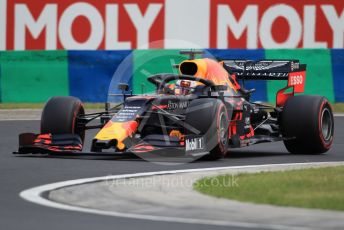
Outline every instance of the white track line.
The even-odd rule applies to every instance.
[[[222,226],[240,227],[247,228],[281,229],[309,229],[307,228],[303,228],[280,225],[275,225],[229,221],[185,218],[163,216],[145,215],[129,213],[123,213],[112,211],[105,211],[88,208],[80,207],[59,203],[48,199],[43,196],[47,192],[65,187],[113,179],[119,179],[143,177],[161,175],[181,173],[199,172],[232,169],[258,168],[264,169],[273,166],[292,166],[322,165],[334,163],[335,162],[314,162],[310,163],[274,164],[239,166],[219,167],[211,168],[191,169],[179,170],[163,171],[139,173],[118,175],[71,180],[49,184],[36,187],[25,190],[20,193],[20,197],[30,202],[54,208],[80,212],[111,216],[156,221],[174,222],[192,224],[200,224]]]

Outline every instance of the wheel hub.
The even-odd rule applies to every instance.
[[[333,131],[332,132],[333,126],[333,119],[330,112],[328,108],[326,108],[322,111],[321,120],[321,129],[322,135],[325,141],[329,141],[331,139]]]

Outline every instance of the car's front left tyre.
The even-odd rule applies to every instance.
[[[85,129],[79,124],[78,117],[85,114],[84,108],[81,101],[77,98],[69,96],[64,97],[59,96],[55,97],[52,97],[46,104],[42,112],[41,119],[41,134],[77,134],[84,142],[85,133]]]

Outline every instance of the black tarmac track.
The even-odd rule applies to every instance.
[[[167,230],[172,229],[198,229],[229,229],[222,227],[161,222],[111,217],[61,210],[42,206],[27,202],[19,197],[19,193],[26,189],[45,184],[67,180],[92,177],[132,173],[167,170],[232,166],[285,163],[304,162],[315,162],[344,161],[344,117],[337,117],[335,120],[336,128],[333,148],[326,155],[292,155],[287,152],[282,143],[272,143],[256,145],[248,148],[233,151],[225,159],[214,162],[201,161],[187,164],[170,166],[152,163],[137,159],[116,160],[110,159],[85,159],[81,158],[75,159],[71,158],[21,157],[14,156],[10,153],[16,150],[18,142],[18,134],[22,132],[38,132],[39,126],[39,121],[0,121],[0,229],[7,230],[40,230],[71,229],[75,230],[100,229],[138,229],[142,230],[161,229]],[[88,136],[90,140],[93,133]]]

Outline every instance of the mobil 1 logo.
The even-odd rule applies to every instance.
[[[185,144],[185,151],[189,153],[200,152],[204,152],[205,148],[205,144],[204,137],[198,136],[199,137],[193,136],[188,136],[190,137],[186,137]]]

